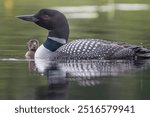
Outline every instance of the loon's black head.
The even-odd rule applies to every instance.
[[[27,21],[36,23],[38,25],[50,31],[52,35],[52,36],[60,38],[65,38],[67,41],[69,34],[69,27],[66,17],[60,12],[56,10],[48,9],[41,9],[41,10],[36,13],[37,14],[31,15],[27,15],[17,16],[17,18]]]

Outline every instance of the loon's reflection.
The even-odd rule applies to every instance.
[[[102,61],[77,61],[61,61],[57,62],[51,61],[46,61],[40,60],[40,65],[37,66],[37,68],[41,74],[45,75],[48,79],[48,84],[49,84],[47,93],[46,91],[45,94],[41,97],[43,97],[46,99],[65,99],[66,95],[67,96],[69,81],[74,81],[78,83],[78,85],[83,86],[94,86],[100,84],[101,82],[102,81],[107,78],[118,77],[116,76],[122,75],[126,73],[133,72],[147,68],[149,65],[149,61],[130,61],[128,60],[118,61],[112,60],[114,61],[106,61],[108,60]]]
[[[67,81],[72,80],[80,82],[84,81],[90,83],[87,83],[88,85],[91,84],[91,85],[98,84],[101,78],[111,77],[115,77],[122,74],[127,73],[132,71],[133,72],[147,68],[149,65],[149,61],[139,61],[121,60],[107,60],[99,61],[95,60],[91,61],[82,60],[74,61],[56,61],[48,61],[40,60],[40,65],[37,66],[38,69],[41,74],[45,74],[47,77],[50,85],[51,84],[57,84],[57,82],[62,83],[66,82]],[[96,80],[97,82],[94,81]],[[37,64],[37,61],[36,62]],[[80,84],[81,86],[81,83]]]
[[[131,72],[135,72],[139,70],[146,69],[149,65],[149,61],[139,61],[121,60],[106,60],[96,61],[98,60],[92,61],[87,61],[82,60],[78,61],[68,61],[60,63],[59,64],[60,67],[63,72],[68,73],[66,77],[69,80],[77,81],[80,86],[93,86],[99,84],[107,78],[118,77],[116,76],[124,75],[127,73]]]
[[[70,75],[71,77],[86,78],[84,77],[89,78],[99,77],[110,76],[108,77],[112,76],[116,76],[120,74],[128,71],[132,69],[135,69],[134,63],[131,61],[110,61],[107,60],[103,61],[79,61],[77,62],[73,61],[72,63],[72,61],[64,63],[62,63],[60,64],[63,71],[68,72]]]
[[[57,64],[51,64],[51,66],[44,71],[43,75],[47,76],[48,82],[48,88],[47,86],[41,87],[39,87],[38,94],[37,98],[40,99],[65,99],[68,93],[67,94],[68,90],[68,81],[67,81],[65,72],[64,72],[61,70],[60,69]],[[46,89],[48,90],[45,90]]]

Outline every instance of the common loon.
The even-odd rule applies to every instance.
[[[35,54],[35,59],[39,58],[42,59],[47,59],[52,58],[57,59],[55,58],[64,59],[62,58],[69,59],[77,59],[75,60],[84,59],[90,59],[107,60],[130,59],[134,60],[137,59],[141,59],[150,58],[150,50],[146,49],[141,46],[132,45],[128,44],[114,42],[97,39],[81,39],[73,41],[67,43],[69,34],[69,26],[66,17],[60,12],[56,10],[48,9],[42,9],[33,15],[27,15],[17,16],[17,18],[21,19],[26,21],[33,22],[41,27],[45,28],[49,31],[47,39],[37,50]]]

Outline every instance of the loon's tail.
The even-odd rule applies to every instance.
[[[137,46],[132,48],[135,52],[135,57],[136,55],[138,59],[149,59],[150,57],[150,50],[147,49],[142,47],[143,46]]]

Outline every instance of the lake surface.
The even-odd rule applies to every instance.
[[[111,41],[124,42],[143,46],[150,49],[150,18],[149,14],[150,10],[150,5],[148,0],[139,0],[132,2],[128,2],[121,0],[116,0],[116,3],[113,3],[113,0],[106,1],[108,0],[95,1],[87,0],[83,1],[79,0],[74,1],[62,0],[62,2],[56,0],[51,2],[51,1],[44,0],[41,2],[37,2],[37,0],[2,0],[0,3],[0,41],[1,39],[0,48],[0,99],[72,99],[111,99],[109,100],[118,99],[150,99],[150,61],[77,61],[61,62],[51,66],[42,73],[37,72],[35,68],[31,68],[29,64],[34,61],[27,61],[24,56],[27,50],[26,45],[29,39],[36,38],[42,43],[43,43],[47,36],[47,31],[31,23],[21,21],[14,17],[18,15],[32,14],[43,8],[50,8],[57,9],[64,13],[68,19],[70,27],[70,35],[69,40],[87,38],[105,39]]]

